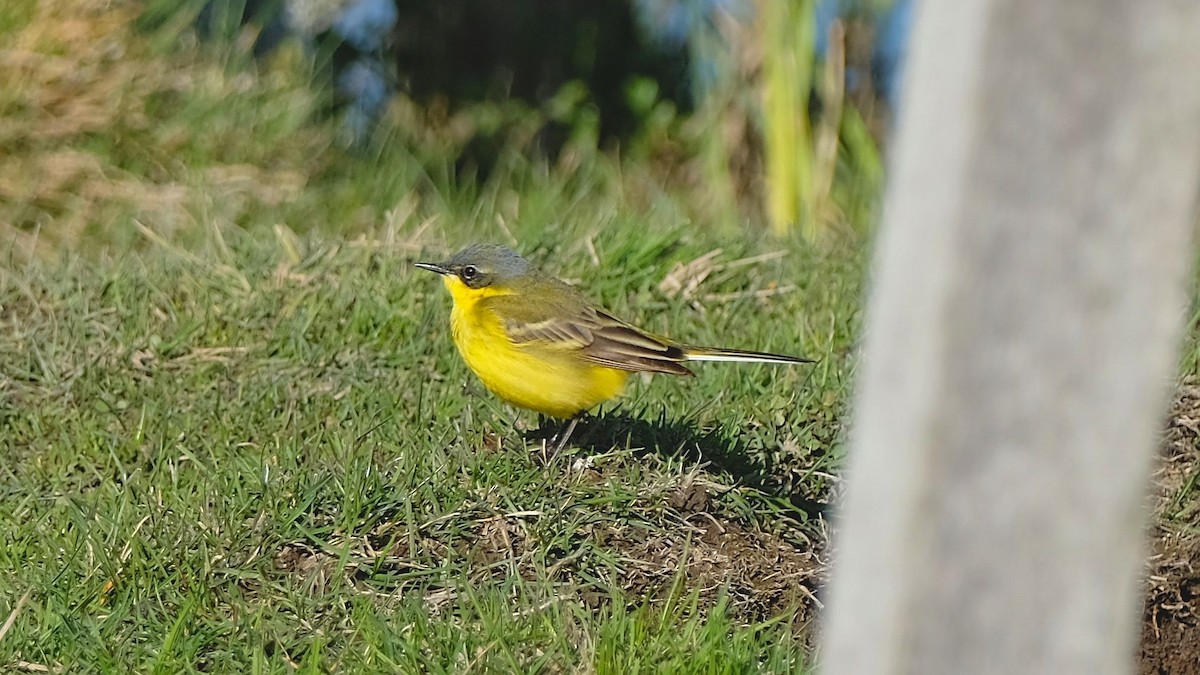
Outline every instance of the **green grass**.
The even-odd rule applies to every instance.
[[[706,365],[695,380],[652,379],[582,429],[579,444],[560,457],[547,458],[528,414],[515,412],[478,388],[449,343],[447,301],[436,278],[409,267],[410,255],[376,240],[276,236],[264,230],[230,231],[188,251],[162,243],[112,259],[67,258],[10,269],[0,288],[0,439],[1,599],[33,595],[0,645],[0,663],[60,664],[67,669],[234,672],[284,670],[290,661],[315,671],[368,668],[432,671],[496,670],[628,672],[622,663],[676,663],[675,672],[742,672],[750,665],[799,667],[792,615],[805,599],[799,588],[767,614],[748,603],[717,601],[734,577],[722,568],[702,576],[687,553],[708,519],[737,526],[804,554],[816,526],[784,498],[828,496],[816,474],[835,465],[859,266],[853,256],[819,256],[800,248],[778,261],[717,271],[697,291],[722,296],[692,305],[654,290],[667,270],[718,243],[677,229],[639,238],[652,225],[642,216],[604,217],[603,228],[577,214],[573,231],[533,236],[533,253],[629,318],[689,340],[810,354],[822,362],[802,369]],[[673,497],[697,483],[709,497],[701,516],[681,509]],[[770,282],[798,288],[762,301],[728,298]],[[673,596],[698,592],[704,582],[706,596],[683,610]],[[582,253],[587,231],[601,266]],[[749,250],[728,240],[726,261]],[[720,541],[703,545],[706,555],[719,555]],[[498,233],[458,234],[464,241]]]
[[[282,242],[254,232],[226,233],[223,245],[192,251],[158,246],[113,260],[69,259],[8,274],[0,291],[0,351],[8,355],[0,369],[0,521],[5,523],[0,559],[0,597],[34,596],[0,646],[0,663],[25,661],[79,668],[242,671],[294,662],[320,669],[371,667],[460,671],[477,658],[479,669],[611,669],[624,653],[649,662],[705,653],[708,665],[679,672],[735,672],[756,658],[791,663],[799,649],[786,626],[736,623],[722,604],[706,617],[663,608],[692,533],[670,498],[701,475],[713,494],[710,516],[766,532],[800,551],[811,523],[777,496],[824,492],[804,475],[831,466],[846,373],[856,265],[797,252],[777,263],[733,268],[702,288],[727,295],[775,281],[799,288],[763,301],[700,302],[703,312],[652,290],[666,269],[704,249],[676,231],[676,247],[632,235],[649,224],[632,217],[598,232],[592,242],[605,265],[596,267],[565,244],[555,266],[629,317],[687,339],[810,354],[823,360],[814,368],[706,367],[695,380],[653,379],[581,431],[582,446],[547,461],[538,439],[523,429],[532,419],[480,392],[449,344],[447,303],[437,281],[379,242],[302,239]],[[673,550],[651,579],[631,587],[630,548],[647,539]]]

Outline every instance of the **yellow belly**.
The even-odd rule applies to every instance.
[[[629,372],[583,362],[570,352],[533,345],[515,346],[507,337],[499,320],[488,312],[478,311],[473,307],[463,308],[456,303],[452,316],[452,332],[456,346],[470,368],[492,392],[512,404],[558,418],[568,418],[617,396],[622,392]]]

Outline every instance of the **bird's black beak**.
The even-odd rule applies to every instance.
[[[417,262],[413,264],[418,268],[434,272],[440,275],[447,275],[451,273],[451,270],[443,264],[439,263]]]

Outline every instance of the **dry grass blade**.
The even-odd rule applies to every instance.
[[[26,591],[17,602],[11,611],[4,624],[0,628],[0,640],[2,640],[15,623],[22,609],[32,595],[32,589]]]
[[[687,263],[677,263],[658,285],[658,290],[668,297],[673,298],[681,294],[685,298],[691,298],[698,287],[717,268],[716,259],[723,254],[723,249],[717,248]]]
[[[47,666],[43,664],[35,663],[21,660],[14,663],[14,667],[19,670],[28,672],[47,673],[59,673],[63,672],[63,668],[59,665],[52,666]]]
[[[830,220],[830,213],[835,207],[832,198],[832,191],[838,159],[839,136],[845,93],[845,28],[841,21],[834,21],[829,33],[829,48],[826,59],[821,88],[823,108],[816,131],[812,201],[807,206],[809,212],[805,222],[808,238],[813,239],[818,235],[822,224]]]

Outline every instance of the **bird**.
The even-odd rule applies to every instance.
[[[802,364],[814,361],[780,354],[690,345],[640,329],[599,307],[573,286],[537,268],[510,247],[494,244],[473,244],[461,250],[444,262],[415,262],[415,267],[439,274],[452,299],[450,324],[453,341],[467,365],[491,392],[515,406],[568,421],[554,439],[556,453],[565,446],[583,413],[622,394],[628,376],[639,372],[694,376],[685,363],[706,361]]]

